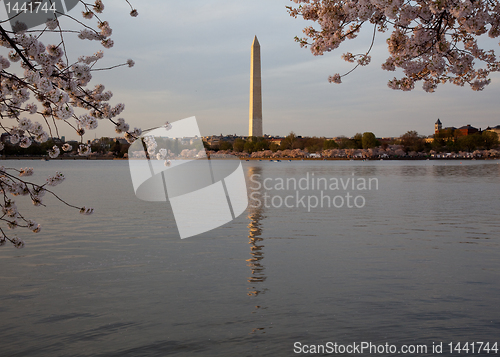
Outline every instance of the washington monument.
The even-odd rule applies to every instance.
[[[250,83],[250,95],[249,118],[249,136],[261,137],[263,136],[262,117],[262,104],[261,81],[261,70],[260,47],[257,37],[255,35],[251,50],[251,60]]]

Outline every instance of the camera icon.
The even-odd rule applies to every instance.
[[[169,201],[171,205],[181,239],[207,232],[233,220],[244,212],[248,205],[247,187],[243,168],[239,159],[235,156],[229,155],[219,158],[207,157],[195,117],[190,117],[144,133],[129,147],[129,166],[135,194],[140,200],[155,202]]]

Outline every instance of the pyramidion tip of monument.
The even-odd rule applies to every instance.
[[[255,45],[259,45],[259,42],[256,35],[254,37],[253,43],[254,47]]]

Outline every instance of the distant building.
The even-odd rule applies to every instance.
[[[476,133],[480,131],[481,130],[474,127],[473,127],[469,124],[465,125],[467,126],[463,126],[458,129],[462,134],[464,136],[471,135]]]
[[[435,124],[435,135],[438,134],[442,134],[455,136],[457,131],[459,132],[459,135],[464,136],[471,135],[478,132],[481,132],[481,129],[480,129],[473,127],[469,124],[468,124],[457,129],[456,127],[447,127],[443,128],[442,126],[442,122],[438,119]]]
[[[218,146],[223,142],[228,142],[232,144],[236,139],[241,137],[234,135],[222,135],[222,134],[218,136],[217,135],[207,136],[202,137],[202,140],[206,143],[212,148],[220,147]]]
[[[492,128],[489,127],[484,130],[487,131],[488,131],[497,133],[499,136],[500,138],[500,125],[498,125]]]
[[[435,134],[440,133],[438,132],[442,130],[442,124],[439,118],[438,119],[435,124]]]
[[[285,139],[282,137],[272,137],[267,139],[267,141],[270,143],[274,143],[278,145],[282,144],[280,143]]]

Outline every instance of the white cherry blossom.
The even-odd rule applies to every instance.
[[[483,90],[490,82],[489,74],[500,70],[500,60],[493,49],[488,50],[480,48],[479,41],[485,37],[496,38],[500,37],[500,3],[496,1],[464,0],[448,0],[434,1],[418,0],[412,1],[390,0],[293,0],[299,7],[287,6],[290,16],[303,18],[317,23],[318,27],[310,26],[304,29],[305,38],[295,38],[304,47],[309,47],[313,55],[322,55],[338,48],[344,41],[356,38],[363,28],[369,27],[373,33],[372,42],[364,53],[344,53],[341,58],[349,62],[364,66],[370,62],[369,54],[377,38],[377,33],[391,31],[389,35],[381,35],[387,44],[389,53],[387,60],[381,65],[383,70],[392,71],[401,68],[403,76],[389,81],[390,88],[406,91],[413,89],[416,82],[422,81],[424,90],[428,92],[436,91],[437,85],[448,82],[461,86],[468,84],[475,91]],[[329,77],[330,82],[341,83],[341,78],[353,71],[352,70],[343,75],[337,74]]]
[[[12,32],[4,28],[5,18],[0,25],[0,45],[5,50],[0,56],[0,114],[1,128],[8,135],[5,142],[0,143],[0,152],[7,145],[17,145],[22,148],[47,142],[51,137],[59,135],[58,125],[67,125],[80,136],[97,127],[100,120],[107,121],[131,143],[141,136],[141,130],[137,128],[131,131],[124,118],[114,119],[124,113],[124,103],[111,103],[113,93],[96,81],[100,70],[108,70],[118,67],[133,67],[135,63],[132,59],[125,59],[119,64],[106,68],[97,68],[106,50],[114,45],[112,24],[105,20],[102,14],[105,9],[103,0],[97,0],[92,3],[79,2],[80,11],[62,20],[50,19],[44,25],[28,29],[25,24],[19,23],[14,26]],[[18,212],[14,197],[29,197],[34,206],[44,206],[43,199],[47,193],[56,196],[58,200],[86,215],[93,213],[93,208],[70,205],[49,189],[65,181],[65,176],[59,171],[41,184],[25,181],[28,177],[37,179],[32,167],[19,169],[0,167],[0,191],[5,200],[0,200],[0,210],[4,213],[0,218],[0,247],[9,242],[18,248],[24,247],[24,241],[16,236],[10,237],[1,226],[13,229],[26,228],[35,233],[41,231],[41,226],[34,220],[26,218]],[[66,49],[79,48],[77,43],[68,46],[67,41],[93,41],[86,45],[98,47],[90,53],[67,53]],[[57,158],[61,153],[61,149],[66,152],[74,150],[68,143],[60,143],[47,151],[49,158]],[[91,153],[90,145],[85,145],[83,137],[77,149],[79,154],[85,156]],[[129,4],[132,18],[139,13]],[[77,27],[65,28],[72,19]]]

